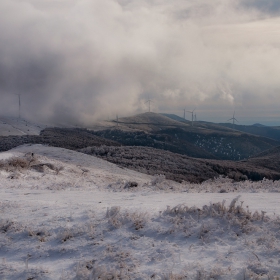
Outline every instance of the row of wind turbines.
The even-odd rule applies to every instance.
[[[198,120],[196,118],[196,113],[193,112],[197,109],[193,109],[192,111],[186,111],[186,108],[182,109],[184,110],[184,119],[186,119],[186,112],[191,113],[192,115],[192,125],[193,127],[193,122]],[[236,124],[234,123],[239,121],[235,118],[235,111],[234,110],[233,117],[227,120],[228,121],[232,121],[233,126]]]
[[[187,111],[185,107],[184,110],[184,118],[186,121],[186,112],[188,112],[192,114],[192,125],[193,127],[193,122],[196,121],[196,113],[194,113],[195,109],[194,109],[191,111]],[[149,99],[144,103],[146,104],[148,103],[149,108],[149,112],[151,112],[151,103],[152,103],[154,102],[150,99]]]
[[[184,113],[184,118],[186,121],[186,112],[191,113],[192,115],[192,119],[191,121],[193,127],[193,121],[197,121],[196,114],[195,112],[196,108],[191,111],[186,110],[186,108],[183,109]],[[16,94],[18,97],[18,102],[19,107],[18,118],[19,120],[21,117],[21,94]],[[235,118],[235,112],[234,110],[233,117],[226,121],[232,121],[233,126],[236,124],[234,123],[239,121]],[[146,104],[148,103],[149,108],[149,112],[151,112],[151,103],[153,103],[154,102],[150,99],[149,99],[144,103]],[[116,116],[117,122],[118,125],[118,115]]]
[[[186,112],[191,113],[192,115],[191,122],[193,127],[193,123],[195,120],[195,122],[197,121],[196,114],[195,112],[196,108],[191,111],[187,110],[186,109],[185,107],[183,110],[184,111],[184,115],[183,116],[184,120],[186,120]],[[234,123],[239,121],[235,118],[235,112],[234,110],[233,117],[226,121],[232,121],[233,126],[236,124]],[[148,103],[149,112],[151,112],[151,103],[152,103],[154,102],[150,99],[149,99],[144,103],[146,104]]]

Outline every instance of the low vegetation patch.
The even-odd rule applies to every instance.
[[[21,173],[29,169],[35,170],[35,171],[43,173],[47,171],[47,169],[54,172],[56,175],[60,173],[59,172],[63,170],[65,168],[62,166],[58,166],[52,163],[46,162],[41,162],[37,157],[37,156],[32,153],[28,153],[23,156],[13,157],[12,157],[5,160],[1,160],[0,163],[0,170],[4,170],[10,174],[8,177],[11,179],[16,179],[20,178],[20,173]]]
[[[119,207],[109,207],[106,212],[101,216],[89,211],[88,215],[64,216],[56,216],[46,218],[38,223],[32,222],[17,222],[10,220],[0,220],[0,254],[7,253],[0,266],[0,277],[10,279],[50,279],[70,280],[115,279],[157,279],[161,280],[184,279],[206,280],[211,279],[279,279],[280,275],[279,261],[277,257],[280,247],[279,227],[280,223],[279,217],[267,216],[264,211],[253,212],[237,197],[227,204],[224,200],[218,203],[211,203],[202,207],[191,207],[183,204],[172,207],[167,206],[165,210],[153,214],[133,209],[123,209]],[[62,264],[66,261],[59,277],[55,277],[47,266],[53,264],[49,260],[58,261]],[[44,267],[37,266],[38,259],[43,261]]]
[[[162,150],[146,147],[135,146],[131,147],[127,146],[117,147],[107,146],[103,146],[97,147],[96,146],[84,148],[78,151],[98,157],[126,168],[151,175],[163,174],[168,179],[180,182],[185,181],[193,183],[199,183],[222,176],[228,177],[235,181],[246,181],[244,180],[260,181],[264,178],[275,180],[280,180],[280,172],[275,170],[271,170],[252,165],[246,162],[238,162],[198,159]]]

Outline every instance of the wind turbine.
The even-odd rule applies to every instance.
[[[194,114],[195,109],[192,111],[186,111],[192,114],[192,125],[193,127]]]
[[[153,101],[149,99],[145,102],[145,104],[148,103],[149,105],[149,113],[150,111],[150,106],[152,102],[153,104]]]
[[[19,104],[18,102],[19,106],[18,119],[22,118],[21,117],[21,94],[20,93],[15,95],[19,96],[18,97],[18,98]]]
[[[226,121],[231,121],[232,119],[233,128],[235,124],[235,120],[237,123],[238,121],[235,117],[235,112],[234,110],[233,117]]]
[[[184,112],[184,119],[186,119],[185,115],[186,111],[185,107],[183,110]]]

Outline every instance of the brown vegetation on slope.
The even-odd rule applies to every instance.
[[[118,147],[112,147],[103,146],[99,147],[88,147],[79,151],[102,158],[123,167],[151,175],[162,174],[168,179],[174,180],[179,182],[186,181],[197,183],[223,175],[237,181],[249,179],[252,180],[262,180],[264,177],[268,179],[279,180],[280,178],[280,172],[278,172],[264,168],[256,167],[252,164],[241,162],[210,160],[191,158],[186,156],[148,147],[130,147],[126,146]]]
[[[0,152],[9,150],[20,145],[27,144],[41,144],[64,148],[72,150],[76,150],[90,146],[99,146],[103,145],[114,146],[120,146],[120,144],[114,141],[105,139],[92,134],[91,132],[85,129],[54,128],[48,128],[43,130],[39,136],[34,135],[16,136],[4,136],[0,137]]]

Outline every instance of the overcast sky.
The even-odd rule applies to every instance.
[[[197,108],[197,119],[220,122],[224,122],[232,116],[234,109],[239,122],[245,124],[258,122],[266,124],[280,124],[280,0],[275,0],[86,0],[0,0],[0,104],[1,114],[17,115],[17,94],[21,94],[23,117],[39,121],[57,121],[83,124],[87,124],[96,119],[135,114],[147,111],[147,98],[153,99],[152,110],[156,112],[165,112],[183,115],[183,108],[190,110]]]

